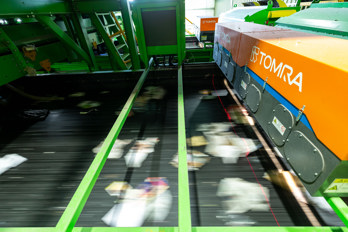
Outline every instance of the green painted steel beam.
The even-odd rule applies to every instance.
[[[342,221],[348,228],[348,208],[344,201],[339,197],[327,197],[325,198],[330,205]]]
[[[11,52],[13,55],[16,61],[16,65],[18,65],[18,68],[24,72],[27,66],[26,62],[22,54],[19,50],[15,44],[7,34],[6,34],[4,30],[0,28],[0,43],[4,44]]]
[[[153,60],[151,59],[149,63],[149,67],[144,71],[135,87],[129,97],[120,114],[117,119],[106,138],[100,150],[93,161],[84,177],[74,195],[70,201],[67,207],[56,226],[56,230],[59,232],[68,232],[72,231],[87,200],[101,171],[112,148],[126,120],[128,115],[139,92],[148,74],[150,68],[152,64]]]
[[[74,9],[75,9],[82,13],[90,13],[94,12],[101,13],[113,11],[120,11],[121,9],[120,0],[91,0],[85,1],[87,0],[81,1],[82,0],[77,1],[75,0],[74,2],[75,6]]]
[[[83,25],[82,17],[80,13],[75,13],[70,17],[72,17],[72,21],[77,35],[81,46],[83,49],[89,56],[91,60],[93,67],[92,65],[92,70],[94,71],[98,71],[99,69],[97,65],[97,62],[92,48],[92,44],[89,40],[88,34],[86,29]]]
[[[84,60],[86,61],[89,66],[89,67],[93,67],[93,64],[90,58],[86,52],[74,42],[74,40],[69,37],[51,18],[51,17],[44,15],[39,15],[35,17],[40,23],[52,30],[53,33],[65,44],[75,52],[80,57]]]
[[[121,0],[121,10],[123,22],[127,39],[127,42],[129,49],[130,52],[132,65],[134,70],[136,70],[140,69],[140,62],[138,54],[137,47],[135,39],[135,34],[133,30],[133,24],[130,11],[130,5],[128,0]]]
[[[185,120],[184,105],[183,84],[182,67],[181,65],[178,70],[178,155],[179,159],[178,178],[178,183],[179,189],[178,191],[179,203],[178,207],[179,211],[179,232],[191,232],[191,221],[190,200],[189,185],[188,172],[187,159],[186,136]]]
[[[115,71],[120,69],[123,70],[127,69],[126,65],[124,63],[114,44],[110,39],[109,36],[105,30],[103,25],[98,17],[95,13],[91,13],[90,16],[92,22],[103,39],[106,47],[107,48],[111,66]]]
[[[54,0],[56,1],[48,0],[34,0],[36,1],[30,0],[1,0],[0,15],[23,15],[46,14],[61,14],[72,13],[72,10],[69,5],[68,1],[62,0]]]
[[[177,35],[178,55],[178,62],[180,65],[183,61],[186,55],[186,47],[185,28],[185,1],[183,0],[178,0],[176,10],[177,10],[176,14],[177,20]]]
[[[0,15],[19,16],[24,15],[26,16],[56,14],[70,14],[74,12],[88,13],[97,12],[102,12],[117,11],[121,9],[120,4],[120,0],[77,0],[73,1],[63,0],[24,0],[1,0]],[[72,4],[69,3],[72,2]]]

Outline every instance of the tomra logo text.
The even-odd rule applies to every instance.
[[[250,59],[251,62],[256,63],[262,66],[267,70],[274,73],[275,74],[277,74],[277,77],[281,78],[291,86],[293,84],[297,86],[299,90],[299,92],[302,92],[302,79],[303,75],[301,71],[297,75],[293,75],[294,73],[293,68],[287,64],[280,62],[277,63],[276,59],[271,57],[271,56],[263,52],[256,46],[252,47],[252,51]]]

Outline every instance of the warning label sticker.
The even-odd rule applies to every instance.
[[[276,118],[278,117],[274,117],[272,121],[272,123],[281,135],[285,135],[284,134],[286,130],[285,126],[281,123],[279,119]]]
[[[325,191],[324,193],[348,193],[348,179],[335,179],[328,187]]]

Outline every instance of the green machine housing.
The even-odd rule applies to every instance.
[[[177,55],[179,64],[182,63],[185,56],[185,6],[184,1],[180,0],[137,0],[133,2],[133,17],[138,39],[138,44],[142,61],[147,65],[149,60],[152,56],[163,55]]]

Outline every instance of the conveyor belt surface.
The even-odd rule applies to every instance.
[[[45,121],[18,123],[18,119],[14,120],[3,119],[4,125],[1,132],[1,155],[15,153],[27,158],[26,162],[0,175],[0,227],[55,226],[87,169],[94,158],[92,150],[104,139],[116,118],[115,112],[124,104],[135,82],[129,81],[123,84],[115,83],[106,85],[99,83],[87,92],[82,88],[68,88],[63,91],[66,96],[77,91],[85,91],[87,96],[76,98],[68,98],[63,102],[39,103],[31,107],[51,109]],[[156,78],[145,82],[144,87],[153,85],[163,87],[167,93],[161,102],[145,112],[135,112],[134,116],[128,118],[118,139],[134,139],[131,143],[125,147],[125,154],[137,139],[156,137],[160,140],[155,146],[155,151],[148,156],[140,168],[127,168],[124,158],[116,159],[108,159],[82,212],[76,226],[91,227],[107,226],[101,219],[115,204],[116,198],[108,195],[105,188],[114,181],[125,181],[135,187],[148,177],[167,177],[172,197],[171,209],[165,221],[161,222],[146,221],[143,226],[173,227],[178,225],[178,189],[177,170],[170,163],[177,150],[177,78],[168,78],[161,80]],[[223,164],[220,157],[211,157],[210,162],[198,170],[189,173],[192,222],[193,226],[225,226],[227,221],[221,202],[222,198],[216,197],[219,181],[224,178],[240,178],[253,183],[259,183],[270,191],[269,201],[274,215],[269,210],[257,212],[248,212],[233,219],[242,221],[239,225],[251,226],[251,224],[244,224],[245,220],[252,222],[254,226],[277,226],[276,218],[280,226],[309,226],[308,222],[300,211],[292,195],[263,178],[265,171],[274,168],[262,148],[248,156],[250,162],[244,157],[239,158],[238,164]],[[202,134],[196,130],[201,123],[229,122],[221,102],[226,107],[233,103],[229,95],[210,100],[202,100],[199,91],[203,89],[213,89],[212,75],[191,79],[184,79],[185,110],[187,138]],[[95,100],[101,103],[95,112],[77,108],[76,105],[83,100]],[[248,126],[237,125],[233,129],[238,136],[256,139]],[[215,89],[222,89],[221,80],[218,75],[215,79]],[[204,147],[194,148],[204,153]],[[104,89],[111,92],[101,93]],[[89,112],[84,115],[79,112]],[[194,149],[188,146],[188,151]],[[20,106],[17,111],[24,107]]]

